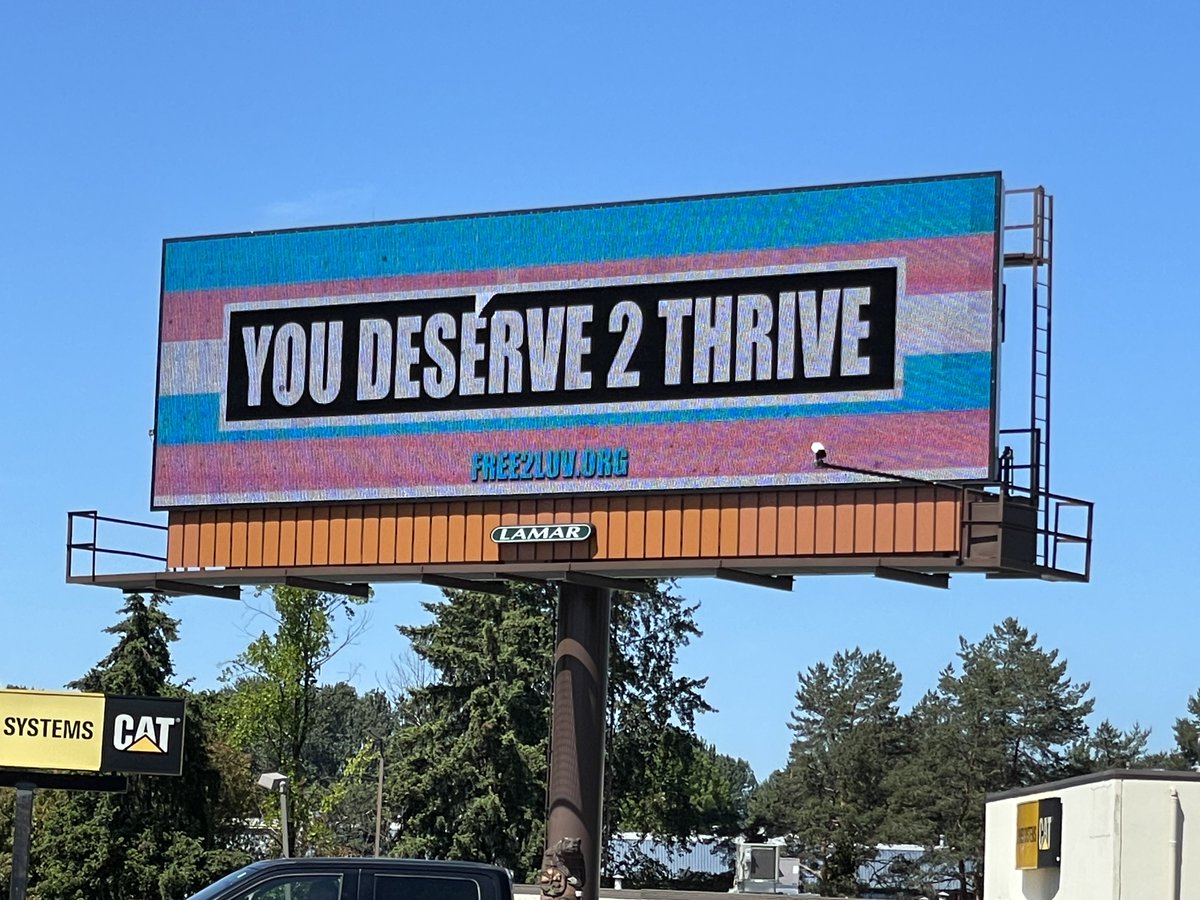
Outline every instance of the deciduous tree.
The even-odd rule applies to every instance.
[[[260,611],[274,623],[273,632],[262,631],[223,673],[222,680],[229,686],[223,710],[225,730],[234,744],[250,754],[256,771],[279,771],[289,778],[290,807],[289,811],[290,841],[296,852],[304,852],[311,817],[319,802],[313,787],[318,783],[311,758],[312,740],[322,716],[319,678],[322,668],[355,637],[361,626],[356,623],[355,612],[362,601],[340,595],[292,587],[274,586],[267,592],[272,607]],[[272,821],[277,814],[277,801],[263,794],[260,807],[265,818]]]

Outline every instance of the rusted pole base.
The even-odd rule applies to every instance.
[[[546,850],[539,879],[543,897],[553,900],[598,900],[601,848],[606,712],[612,591],[606,589],[563,583],[559,584],[558,623],[555,648]]]

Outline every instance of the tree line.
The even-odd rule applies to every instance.
[[[279,798],[254,786],[259,772],[281,771],[290,782],[289,840],[295,854],[371,854],[377,838],[385,855],[496,861],[526,880],[539,868],[543,846],[556,591],[547,585],[513,584],[505,596],[450,590],[427,604],[429,624],[397,627],[409,647],[387,688],[360,692],[349,683],[322,684],[320,671],[357,633],[363,601],[299,588],[275,587],[258,595],[268,626],[223,670],[217,690],[195,690],[175,673],[170,650],[179,630],[163,597],[127,595],[109,654],[69,687],[86,691],[188,699],[182,777],[130,776],[126,794],[37,792],[29,894],[37,900],[179,898],[252,859],[279,854]],[[648,594],[614,594],[610,666],[604,819],[606,870],[631,887],[726,887],[697,876],[674,877],[644,853],[613,853],[612,836],[633,831],[676,846],[703,834],[726,840],[784,838],[824,894],[852,893],[879,843],[920,844],[927,852],[882,874],[891,886],[916,893],[953,877],[965,894],[982,895],[983,804],[987,793],[1120,766],[1184,768],[1200,764],[1200,690],[1175,726],[1176,749],[1151,755],[1147,729],[1086,724],[1094,706],[1087,683],[1074,683],[1062,659],[1011,618],[976,642],[961,639],[956,659],[908,713],[900,712],[901,673],[884,655],[855,648],[799,672],[788,762],[759,785],[750,766],[696,737],[696,718],[712,709],[703,696],[706,681],[677,673],[678,650],[700,635],[693,605],[669,582],[658,582]],[[0,791],[0,878],[10,878],[14,792]],[[382,770],[382,816],[375,815]]]

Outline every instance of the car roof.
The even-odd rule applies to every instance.
[[[382,857],[296,857],[265,860],[252,863],[250,867],[260,871],[267,869],[305,869],[314,870],[341,869],[350,866],[361,868],[380,869],[429,870],[475,872],[482,870],[491,870],[508,875],[508,871],[502,867],[490,864],[464,861],[452,861]]]

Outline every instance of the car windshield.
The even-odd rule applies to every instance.
[[[206,900],[219,894],[228,888],[240,882],[264,866],[262,862],[256,862],[248,865],[227,875],[190,896],[187,900]]]

